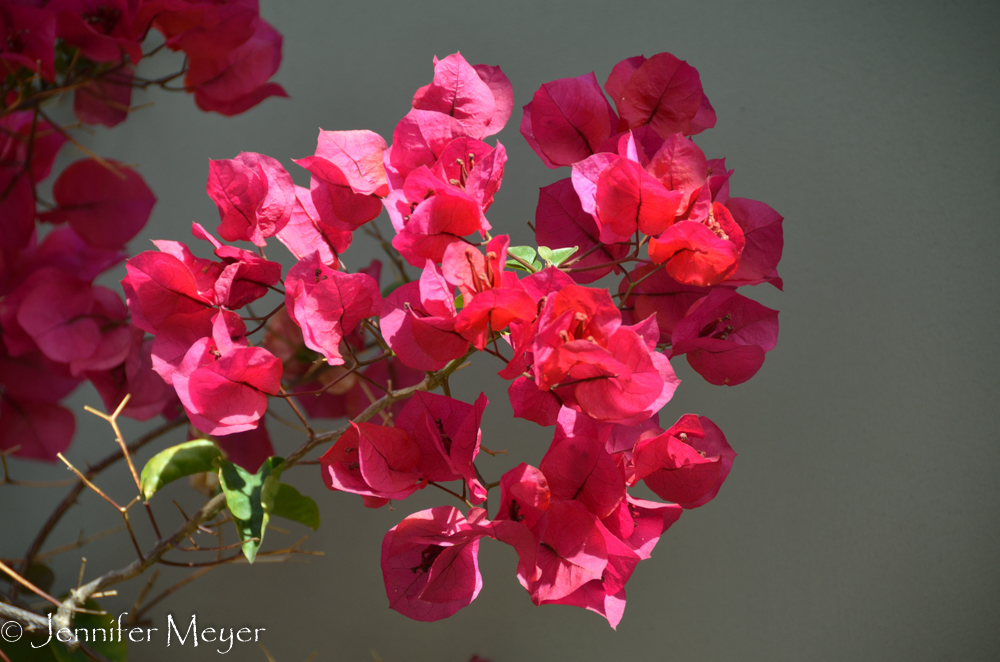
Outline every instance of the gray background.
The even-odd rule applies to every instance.
[[[288,477],[319,501],[324,522],[306,546],[327,553],[306,563],[224,567],[174,596],[153,613],[162,628],[167,613],[206,625],[267,627],[265,643],[279,662],[299,662],[316,650],[320,660],[368,660],[464,662],[474,651],[493,660],[985,660],[999,657],[998,602],[997,268],[999,6],[984,2],[441,2],[293,3],[263,0],[260,13],[285,35],[284,63],[276,78],[290,92],[232,120],[200,113],[185,95],[151,91],[133,103],[155,102],[117,129],[87,139],[98,153],[136,163],[161,200],[143,237],[186,239],[190,220],[214,227],[218,215],[204,191],[208,160],[257,150],[282,160],[300,183],[307,181],[288,159],[313,153],[317,129],[373,129],[388,138],[416,88],[431,81],[431,58],[460,50],[471,63],[499,64],[514,84],[517,111],[499,138],[509,149],[508,171],[489,220],[526,244],[538,188],[568,174],[545,169],[517,133],[520,109],[542,82],[595,70],[600,81],[623,57],[669,51],[697,67],[720,122],[697,140],[710,157],[727,156],[733,195],[763,200],[785,215],[784,294],[764,284],[746,293],[781,312],[781,340],[753,381],[731,389],[708,386],[681,359],[674,364],[684,383],[662,415],[666,424],[689,410],[715,419],[740,455],[717,500],[682,517],[628,584],[628,607],[617,633],[593,613],[569,607],[534,607],[514,576],[516,557],[511,549],[484,540],[480,557],[485,586],[477,601],[447,621],[421,625],[387,609],[377,559],[383,533],[411,511],[446,503],[447,494],[423,492],[389,510],[366,511],[356,496],[326,492],[311,466]],[[551,432],[512,418],[496,364],[479,360],[485,367],[460,373],[458,393],[470,400],[482,388],[489,396],[483,444],[513,453],[478,463],[490,480],[520,461],[539,462]],[[17,555],[61,492],[0,488],[4,525],[0,555]],[[49,544],[116,524],[116,514],[89,495]],[[70,453],[81,464],[109,451],[108,432],[80,414],[82,435]],[[162,639],[132,649],[135,660],[218,660],[212,650],[166,648]],[[125,537],[88,548],[89,577],[130,560]],[[130,496],[126,473],[118,468],[101,483],[124,501]],[[361,239],[346,259],[353,269],[375,254]],[[67,555],[54,565],[64,579],[75,576],[79,555]],[[20,477],[51,477],[51,469],[17,463]],[[127,609],[139,587],[130,584],[109,608]],[[280,453],[294,448],[297,439],[272,426]],[[269,533],[270,546],[289,544],[303,532]],[[169,494],[190,509],[198,502],[180,486]],[[263,661],[263,652],[245,646],[230,657]],[[80,390],[74,406],[96,402],[92,392]],[[174,526],[167,498],[157,510]]]

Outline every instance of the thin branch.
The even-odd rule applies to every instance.
[[[516,255],[512,253],[508,253],[508,258],[512,258],[519,263],[524,267],[531,273],[535,273],[537,271],[532,264],[529,263]]]
[[[82,152],[120,179],[124,180],[127,178],[125,174],[108,161],[93,152],[77,140],[68,132],[56,123],[51,120],[44,112],[39,109],[38,112],[58,132]]]
[[[60,602],[44,591],[39,588],[16,572],[0,560],[0,570],[12,578],[16,582],[53,604],[59,606]],[[14,587],[16,591],[16,583]]]
[[[244,334],[247,336],[251,335],[266,326],[268,320],[286,306],[283,300],[278,307],[277,307],[263,318],[252,318],[260,320],[260,324],[252,330]]]
[[[25,571],[39,554],[41,549],[48,537],[65,514],[72,506],[85,488],[85,483],[79,479],[76,484],[57,506],[34,539],[21,564],[21,572]],[[183,416],[167,422],[131,443],[127,447],[130,452],[134,453],[149,443],[187,422]],[[94,477],[123,458],[122,450],[117,450],[89,468],[85,475],[89,479]]]
[[[465,360],[475,352],[475,348],[471,348],[468,352],[461,357],[450,362],[438,372],[430,374],[418,384],[394,391],[374,402],[356,417],[352,421],[356,423],[367,421],[377,413],[397,402],[408,398],[418,391],[429,391],[438,387],[443,380],[465,365]],[[301,446],[287,458],[284,465],[286,469],[296,464],[301,460],[313,449],[322,444],[335,441],[351,426],[345,426],[336,430],[318,435]]]
[[[458,499],[464,504],[468,507],[473,507],[471,503],[468,499],[446,487],[440,484],[433,481],[428,481],[428,484],[438,488],[450,494]]]
[[[622,297],[618,308],[623,309],[634,288],[645,280],[659,271],[660,269],[665,267],[666,262],[659,265],[641,278],[635,281],[629,280],[629,286],[624,294],[620,293],[613,295],[615,297]]]
[[[37,561],[42,561],[56,556],[82,547],[90,543],[108,536],[124,531],[126,528],[122,525],[92,535],[88,537],[81,537],[75,541],[40,554],[35,557]]]
[[[186,537],[195,531],[200,525],[216,516],[225,505],[225,495],[220,493],[214,497],[168,538],[160,540],[149,554],[125,567],[105,574],[77,589],[71,590],[68,598],[61,603],[53,620],[56,629],[70,627],[74,610],[80,606],[95,593],[109,587],[140,575],[160,561],[164,554],[178,545]],[[71,642],[70,647],[74,647]]]
[[[631,261],[637,261],[638,259],[637,255],[629,255],[624,258],[593,265],[581,267],[574,267],[562,269],[565,273],[576,273],[616,266]]]
[[[299,419],[303,426],[305,428],[310,439],[313,439],[316,435],[315,431],[312,428],[306,418],[292,399],[287,397],[288,395],[283,387],[279,387],[281,395],[285,396],[286,401]]]
[[[213,570],[216,566],[210,566],[195,571],[183,579],[164,591],[141,607],[135,614],[134,618],[130,616],[131,621],[136,621],[151,608],[175,592],[202,576]]]

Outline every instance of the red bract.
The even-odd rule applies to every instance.
[[[625,476],[605,447],[605,443],[594,435],[579,435],[559,424],[552,444],[539,467],[547,478],[552,499],[577,500],[596,516],[602,519],[609,516],[625,498]]]
[[[544,84],[535,93],[530,103],[525,105],[520,131],[528,143],[548,167],[553,168],[573,164],[594,154],[616,129],[618,118],[607,101],[594,74],[590,73],[576,78],[564,78]]]
[[[369,131],[321,131],[319,135],[315,155],[294,161],[330,184],[349,187],[354,193],[383,197],[389,192],[383,160],[383,154],[387,147],[384,139],[376,133]]]
[[[16,456],[55,462],[57,453],[65,451],[70,444],[75,430],[75,422],[72,412],[65,408],[48,402],[21,401],[5,396],[0,403],[0,450],[7,450],[19,446]]]
[[[41,268],[54,267],[83,280],[92,281],[99,275],[121,262],[127,257],[123,249],[107,250],[95,248],[84,242],[71,227],[67,226],[51,230],[40,243],[23,252],[18,263],[17,275],[21,280]]]
[[[29,166],[33,180],[37,182],[48,178],[58,151],[68,139],[46,120],[38,118],[35,127],[35,137],[31,140],[32,124],[36,122],[32,111],[11,112],[0,118],[0,172],[7,176],[5,183],[10,181],[9,176]],[[28,158],[30,144],[30,164]]]
[[[650,238],[649,255],[655,263],[667,262],[665,268],[668,274],[676,280],[687,285],[708,286],[720,283],[737,269],[744,243],[743,233],[725,206],[715,201],[705,222],[678,221],[658,237]]]
[[[278,70],[281,60],[282,36],[266,21],[258,18],[254,35],[233,50],[218,56],[191,57],[185,78],[185,87],[195,93],[195,101],[199,108],[229,116],[240,114],[271,96],[288,96],[279,84],[266,82]]]
[[[435,76],[432,83],[418,90],[413,99],[413,108],[397,125],[393,134],[393,145],[383,156],[391,189],[400,188],[409,173],[423,165],[431,166],[440,158],[448,145],[457,139],[470,138],[477,141],[500,131],[510,117],[513,105],[513,96],[510,83],[499,67],[487,65],[471,66],[457,53],[438,61],[435,57]],[[464,152],[458,155],[464,160],[470,155]],[[467,170],[472,170],[472,163],[466,163]]]
[[[28,6],[11,5],[6,3],[0,9],[0,60],[9,63],[4,69],[12,72],[23,66],[33,72],[38,72],[47,82],[55,79],[54,52],[56,32],[56,14],[45,9]]]
[[[600,581],[608,564],[608,554],[607,543],[597,518],[577,501],[562,501],[550,504],[537,528],[540,532],[535,567],[530,567],[521,560],[518,567],[518,579],[527,590],[536,605],[564,598],[591,581]]]
[[[455,118],[471,138],[480,139],[500,132],[510,117],[513,105],[510,83],[499,68],[486,65],[471,66],[460,53],[454,53],[441,60],[434,58],[434,81],[420,88],[413,96],[413,107],[419,110],[432,110]]]
[[[418,471],[422,478],[432,481],[464,480],[470,493],[470,500],[474,503],[481,503],[486,497],[486,488],[478,479],[473,463],[479,452],[481,435],[480,421],[488,400],[482,393],[473,406],[446,396],[418,392],[401,411],[396,420],[396,427],[407,431],[421,449],[421,460]]]
[[[687,509],[699,507],[714,498],[728,475],[736,454],[729,445],[720,429],[707,418],[687,414],[660,436],[639,441],[634,449],[633,458],[635,472],[632,482],[643,480],[654,493]]]
[[[4,394],[18,401],[31,401],[55,403],[74,391],[81,382],[80,378],[71,375],[66,365],[55,362],[36,351],[16,356],[9,356],[4,346],[0,344],[0,383],[3,387]]]
[[[380,322],[381,331],[387,343],[406,365],[422,370],[440,370],[450,361],[463,355],[469,349],[469,341],[455,331],[456,312],[452,289],[434,265],[428,261],[418,283],[408,283],[399,287],[384,299]]]
[[[387,533],[382,543],[381,562],[386,591],[391,608],[415,620],[434,621],[449,617],[478,597],[483,583],[478,567],[478,544],[481,536],[454,507],[442,506],[410,515]],[[469,518],[481,518],[485,513],[479,509],[473,509]]]
[[[535,236],[538,245],[554,249],[572,247],[578,247],[579,260],[573,263],[573,268],[586,269],[569,274],[576,283],[583,284],[592,283],[611,272],[614,267],[610,265],[598,268],[594,267],[621,259],[628,253],[628,245],[604,245],[600,240],[601,228],[594,217],[582,209],[580,201],[571,180],[567,178],[540,189],[535,215]]]
[[[484,213],[491,206],[495,194],[500,188],[507,156],[505,148],[498,142],[495,148],[483,142],[469,138],[457,138],[445,146],[431,170],[438,178],[464,190],[478,201]]]
[[[624,300],[623,319],[634,322],[646,319],[654,315],[660,331],[659,343],[670,343],[672,332],[678,322],[684,318],[692,305],[710,292],[710,288],[686,285],[675,280],[659,265],[646,264],[639,266],[628,274],[628,278],[624,278],[619,285],[618,290],[620,294],[630,293]]]
[[[266,350],[258,347],[247,347],[245,339],[233,341],[223,315],[219,314],[215,319],[212,337],[204,337],[194,342],[173,374],[171,381],[193,425],[206,434],[223,435],[254,429],[267,408],[267,395],[276,395],[280,389],[281,362]]]
[[[384,202],[397,234],[391,243],[411,265],[420,267],[427,260],[439,263],[443,258],[445,249],[465,236],[477,232],[484,235],[491,227],[484,217],[480,202],[462,188],[439,179],[428,168],[421,166],[407,176],[403,188],[394,190]]]
[[[74,95],[74,114],[82,122],[88,124],[100,124],[110,128],[115,126],[127,119],[130,109],[134,67],[125,64],[118,73],[88,83],[78,88]]]
[[[234,159],[210,161],[207,191],[218,207],[220,216],[219,234],[228,241],[250,241],[259,246],[264,246],[267,238],[281,230],[289,221],[295,201],[295,192],[291,177],[275,159],[264,155],[243,152]]]
[[[404,116],[394,129],[392,146],[386,151],[384,156],[390,187],[394,189],[400,187],[408,174],[419,167],[435,163],[445,147],[455,139],[466,137],[465,129],[459,121],[449,115],[437,112],[413,109]]]
[[[214,302],[214,296],[210,296],[206,288],[201,288],[193,272],[178,258],[164,252],[146,251],[129,260],[126,265],[127,275],[121,282],[127,297],[134,324],[146,331],[157,335],[164,326],[188,326],[188,321],[195,316],[203,317]]]
[[[345,363],[340,351],[340,343],[363,319],[377,315],[382,308],[382,300],[376,281],[366,274],[346,274],[332,269],[321,262],[317,253],[313,253],[290,269],[285,282],[286,306],[290,316],[302,329],[305,344],[310,348],[324,355],[331,366]]]
[[[265,460],[274,455],[274,448],[266,426],[261,422],[255,429],[219,437],[212,440],[223,450],[228,460],[242,467],[249,472],[256,473]]]
[[[731,386],[745,382],[757,372],[763,363],[765,354],[776,346],[778,333],[778,312],[729,290],[719,289],[693,305],[686,318],[677,324],[672,333],[672,356],[685,354],[692,367],[710,383]]]
[[[96,351],[101,339],[101,327],[91,314],[95,306],[94,287],[89,283],[77,280],[51,268],[37,273],[11,296],[10,300],[22,300],[16,315],[16,322],[46,356],[57,362],[65,363],[89,357]],[[5,330],[13,330],[5,323]],[[14,351],[9,343],[7,349]]]
[[[525,376],[520,376],[512,382],[508,389],[508,395],[515,418],[523,418],[545,426],[554,425],[562,407],[562,402],[551,390],[541,390],[532,379]]]
[[[51,361],[37,351],[14,358],[7,356],[4,346],[0,346],[0,450],[9,451],[17,446],[14,456],[55,462],[57,453],[63,451],[69,446],[75,427],[74,415],[67,409],[57,405],[58,401],[73,391],[80,382],[71,376],[65,366]]]
[[[603,170],[597,183],[595,199],[595,208],[603,229],[608,228],[611,232],[608,238],[618,241],[626,241],[638,231],[648,235],[658,235],[673,223],[683,198],[683,193],[668,190],[634,161],[620,158]]]
[[[667,359],[654,350],[658,336],[654,319],[632,327],[621,327],[621,316],[607,292],[571,285],[549,299],[539,321],[539,332],[534,344],[534,370],[536,384],[542,389],[551,389],[563,404],[599,420],[624,423],[639,422],[648,418],[668,401],[679,383]]]
[[[197,238],[210,242],[217,257],[221,258],[221,262],[214,262],[193,257],[183,244],[177,244],[182,250],[182,255],[173,253],[185,262],[198,280],[199,287],[206,296],[213,296],[216,304],[232,309],[238,309],[264,296],[281,278],[281,265],[264,259],[249,251],[222,244],[197,223],[192,223],[192,234]],[[162,251],[171,252],[166,247],[170,242],[154,242]]]
[[[58,13],[57,36],[69,44],[79,47],[81,55],[96,62],[118,62],[123,50],[134,65],[142,59],[141,41],[143,34],[133,32],[133,11],[136,3],[125,0],[54,0],[46,5],[47,10]]]
[[[8,269],[21,250],[27,247],[32,239],[35,228],[34,222],[36,217],[35,200],[31,179],[22,171],[11,172],[11,168],[5,168],[6,172],[0,171],[0,184],[5,185],[0,194],[0,214],[4,220],[0,225],[0,255],[3,259],[0,269],[0,283],[6,279]]]
[[[710,177],[708,161],[700,148],[691,140],[680,134],[673,134],[665,139],[663,143],[651,157],[646,167],[649,173],[668,189],[683,194],[677,212],[677,219],[704,222],[709,214],[712,201],[712,185],[713,181]]]
[[[726,279],[726,284],[734,286],[753,285],[769,281],[781,290],[783,281],[778,276],[776,268],[781,256],[783,245],[782,216],[763,202],[741,198],[730,198],[725,204],[744,234],[746,244],[741,255],[739,265],[735,272]]]
[[[135,21],[137,32],[142,33],[147,30],[151,21],[166,38],[166,44],[171,49],[185,51],[189,56],[207,58],[224,56],[251,38],[259,21],[257,0],[238,0],[221,3],[210,0],[146,0],[139,8]]]
[[[350,427],[320,459],[323,479],[328,488],[380,499],[403,500],[419,488],[421,479],[417,469],[421,459],[420,446],[402,429],[371,424],[352,422]]]
[[[464,300],[462,310],[457,316],[455,329],[472,342],[478,349],[482,349],[489,340],[489,331],[503,331],[513,320],[531,322],[536,316],[536,303],[523,289],[513,273],[503,271],[510,239],[505,235],[501,235],[488,242],[486,259],[477,249],[462,243],[451,244],[446,250],[442,262],[442,270],[448,283],[459,288]]]
[[[295,186],[296,198],[289,221],[283,229],[277,233],[277,237],[299,261],[312,253],[317,253],[321,263],[336,269],[339,263],[337,255],[347,250],[353,239],[353,232],[343,228],[323,217],[314,203],[311,191],[302,187]]]
[[[126,417],[142,421],[162,413],[168,416],[175,409],[179,408],[179,403],[173,389],[153,370],[151,353],[153,340],[143,340],[144,332],[136,327],[130,327],[131,337],[127,355],[122,363],[110,369],[86,372],[86,376],[97,390],[107,411],[115,411],[126,395],[130,395],[129,401],[120,414]]]
[[[110,161],[116,172],[91,159],[81,159],[70,164],[59,176],[51,190],[58,207],[41,215],[43,219],[51,223],[68,223],[84,241],[96,248],[115,250],[125,245],[144,227],[157,200],[139,173],[115,161]]]
[[[616,65],[605,84],[605,88],[614,101],[624,124],[631,130],[649,124],[662,138],[678,132],[689,136],[715,126],[715,113],[704,94],[697,70],[668,53],[659,53],[647,59],[639,56],[625,60]]]

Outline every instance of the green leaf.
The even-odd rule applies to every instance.
[[[281,483],[278,488],[271,514],[301,523],[317,531],[320,525],[320,514],[317,504],[312,498],[300,494],[296,488],[290,485]]]
[[[280,484],[279,480],[283,467],[284,459],[272,456],[264,463],[256,474],[251,474],[242,468],[222,458],[215,461],[219,469],[220,483],[241,539],[243,553],[249,562],[253,563],[262,542],[272,512]]]
[[[82,613],[78,613],[74,616],[72,629],[79,632],[79,639],[96,652],[111,662],[126,662],[128,657],[127,637],[125,627],[122,628],[122,641],[118,641],[117,621],[109,613],[105,615]],[[50,646],[58,662],[90,662],[90,659],[81,649],[71,653],[63,644],[53,641]],[[100,612],[101,608],[95,601],[89,600],[83,605],[87,609]],[[89,642],[84,638],[84,629]]]
[[[455,297],[454,303],[456,310],[461,310],[464,306],[464,297],[461,293]]]
[[[4,652],[12,661],[23,662],[59,662],[53,652],[56,646],[53,644],[45,646],[48,636],[47,630],[36,634],[25,633],[17,642],[8,642],[0,638],[0,651]],[[60,645],[65,655],[69,653]]]
[[[156,492],[169,483],[189,475],[215,470],[213,462],[222,456],[221,451],[210,440],[193,440],[167,449],[159,453],[149,460],[142,471],[141,478],[142,492],[144,499],[148,501]]]
[[[534,248],[530,246],[513,246],[508,248],[507,255],[514,255],[517,257],[530,264],[533,262],[536,256],[536,252]]]
[[[552,266],[559,266],[577,251],[578,247],[572,247],[556,249],[554,250],[541,245],[538,249],[538,253],[541,258],[545,260],[546,264]]]
[[[516,246],[509,247],[507,253],[521,259],[523,262],[533,266],[536,271],[540,268],[541,263],[535,260],[536,255],[536,251],[533,247],[527,246]],[[506,265],[507,267],[517,269],[524,271],[531,272],[526,266],[517,260],[508,258]]]
[[[578,246],[571,247],[563,248],[552,251],[552,261],[555,266],[560,266],[578,251]]]

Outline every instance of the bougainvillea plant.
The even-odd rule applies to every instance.
[[[168,48],[186,52],[185,86],[201,108],[234,115],[283,90],[268,81],[280,58],[280,36],[256,15],[256,2],[220,5],[174,0],[115,4],[115,19],[100,23],[86,0],[66,0],[38,8],[16,5],[0,12],[0,30],[27,37],[0,54],[9,67],[3,150],[4,217],[0,271],[3,275],[0,447],[24,458],[60,459],[73,433],[72,415],[57,402],[85,378],[97,387],[121,447],[116,456],[127,459],[139,494],[121,513],[142,502],[159,539],[145,552],[129,526],[139,559],[126,570],[101,575],[55,603],[64,623],[93,596],[166,560],[168,551],[207,552],[180,543],[208,526],[220,536],[233,523],[240,550],[216,562],[258,557],[272,516],[319,526],[319,507],[280,478],[296,464],[318,464],[324,484],[377,509],[433,486],[454,503],[407,515],[383,538],[380,560],[390,607],[411,618],[428,622],[450,616],[475,599],[482,586],[476,554],[484,537],[513,547],[518,557],[516,576],[535,604],[570,604],[597,612],[615,628],[623,616],[628,578],[683,511],[703,506],[717,495],[737,456],[719,427],[703,415],[660,415],[679,385],[670,360],[682,355],[711,384],[734,386],[753,377],[778,339],[778,314],[736,291],[765,281],[781,288],[782,217],[763,202],[732,197],[724,159],[708,159],[692,137],[716,125],[716,116],[694,68],[666,52],[616,63],[602,89],[594,73],[544,83],[523,108],[519,132],[548,168],[569,168],[565,178],[539,189],[532,246],[511,246],[509,236],[486,220],[508,160],[503,145],[491,139],[514,114],[513,86],[498,66],[470,65],[459,52],[434,61],[434,79],[417,91],[389,141],[370,130],[320,130],[315,153],[294,161],[311,175],[309,188],[297,186],[279,161],[255,152],[209,162],[206,190],[220,211],[216,228],[192,224],[193,245],[167,240],[127,260],[122,296],[92,280],[124,257],[123,246],[144,224],[155,199],[134,170],[95,158],[72,164],[56,179],[51,206],[35,196],[67,134],[44,116],[38,103],[15,110],[49,81],[75,76],[80,62],[112,73],[73,88],[87,99],[74,106],[82,122],[127,109],[129,84],[145,30],[156,27]],[[553,430],[550,448],[537,467],[522,463],[500,476],[485,476],[476,459],[496,442],[480,430],[486,395],[467,401],[451,397],[450,375],[483,353],[506,382],[514,415]],[[160,535],[150,501],[162,487],[183,476],[195,479],[210,499],[172,535]],[[265,422],[280,399],[294,412],[305,440],[285,458],[277,457]],[[184,424],[190,441],[163,449],[138,472],[130,459],[137,448]],[[351,269],[348,250],[359,230],[382,245],[388,261]],[[145,421],[160,414],[169,422],[128,446],[115,423],[120,415]],[[52,526],[47,526],[24,559],[9,596],[13,601]],[[287,272],[264,254],[281,242],[297,261]],[[663,502],[640,499],[629,492],[641,481]],[[348,419],[330,433],[315,430],[318,419]],[[394,232],[388,237],[374,223],[385,209]],[[35,220],[60,226],[39,238]],[[75,487],[92,486],[93,468]]]

